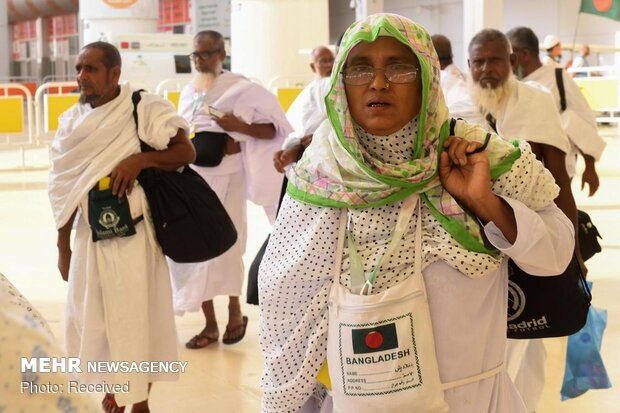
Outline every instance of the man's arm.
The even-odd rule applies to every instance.
[[[122,196],[126,190],[129,195],[139,174],[143,169],[152,167],[168,171],[173,171],[184,165],[194,162],[195,158],[195,151],[193,146],[183,129],[179,129],[176,135],[170,139],[168,146],[165,150],[158,151],[140,152],[132,155],[120,162],[112,171],[110,175],[112,182],[112,191],[114,195]]]
[[[560,189],[559,195],[555,200],[556,205],[560,208],[571,221],[577,230],[577,213],[576,204],[571,190],[570,181],[566,170],[565,159],[565,153],[559,149],[553,146],[539,143],[530,142],[533,148],[536,147],[535,153],[540,155],[540,159],[544,165],[551,173]]]
[[[58,260],[58,268],[64,281],[68,281],[71,257],[72,253],[70,243],[70,238],[71,232],[77,211],[76,209],[71,216],[65,225],[58,229],[57,236]]]
[[[259,139],[272,139],[275,135],[276,130],[274,125],[271,123],[258,123],[248,124],[244,122],[231,113],[227,113],[221,117],[214,119],[218,125],[226,131],[241,133]]]
[[[593,196],[597,191],[599,187],[600,182],[599,177],[596,170],[594,157],[587,155],[582,152],[580,152],[584,159],[585,165],[585,169],[582,175],[581,190],[583,190],[587,182],[589,189],[589,197]]]
[[[307,135],[302,138],[299,144],[296,145],[283,150],[277,151],[274,155],[273,159],[275,168],[278,172],[283,173],[285,172],[284,168],[290,164],[300,160],[305,150],[310,144],[312,141],[312,135]]]
[[[575,231],[575,253],[584,276],[587,274],[587,268],[581,256],[579,246],[578,231],[577,210],[565,164],[565,153],[557,148],[550,145],[536,143],[530,142],[531,145],[536,148],[535,154],[540,154],[540,158],[545,166],[551,173],[560,189],[558,196],[554,201],[556,205],[560,208],[573,224]]]

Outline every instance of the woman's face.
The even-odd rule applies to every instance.
[[[400,130],[419,113],[422,97],[420,66],[417,58],[409,48],[392,37],[378,37],[373,43],[361,42],[352,48],[347,57],[345,66],[347,70],[356,66],[370,66],[375,69],[374,78],[367,84],[359,85],[344,84],[350,113],[353,119],[366,131],[374,135],[385,136]],[[388,82],[384,69],[387,65],[413,65],[417,70],[417,74],[412,82],[406,83],[398,83]]]

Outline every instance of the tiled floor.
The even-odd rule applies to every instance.
[[[55,231],[46,192],[47,173],[43,171],[0,172],[0,269],[44,314],[61,341],[66,284],[61,280],[56,268]],[[200,314],[190,314],[178,319],[180,358],[189,362],[188,371],[176,382],[156,384],[152,391],[151,406],[154,413],[199,412],[257,412],[260,405],[260,392],[258,382],[262,367],[261,354],[258,347],[257,324],[258,314],[257,307],[245,306],[244,311],[250,318],[247,336],[241,343],[228,347],[219,343],[202,350],[186,350],[183,343],[202,328],[203,319]],[[589,260],[590,280],[594,281],[594,305],[608,309],[608,324],[603,343],[602,354],[612,383],[620,385],[620,272],[618,265],[620,261],[620,133],[614,128],[602,130],[610,144],[599,166],[602,176],[601,189],[594,198],[588,198],[579,191],[579,182],[574,182],[577,203],[589,213],[603,235],[604,252]],[[563,376],[565,339],[554,339],[545,341],[548,353],[547,364],[548,378],[537,413],[620,413],[620,393],[617,388],[591,391],[576,399],[560,403],[559,392]],[[269,230],[261,209],[249,205],[249,235],[247,253],[245,257],[247,267]],[[226,299],[216,299],[216,308],[222,332],[226,323]],[[4,160],[13,159],[14,154],[3,153],[0,143],[0,171]]]

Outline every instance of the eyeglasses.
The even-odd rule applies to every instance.
[[[334,64],[334,60],[333,58],[329,58],[327,59],[320,59],[317,61],[317,65],[322,66],[331,66]]]
[[[352,66],[347,68],[342,72],[344,83],[348,85],[365,85],[371,83],[374,79],[376,70],[382,70],[388,82],[396,84],[414,83],[420,68],[410,64],[390,64],[382,68],[376,68],[371,66],[363,65]]]
[[[194,60],[200,59],[205,60],[209,59],[212,56],[220,52],[221,50],[220,48],[208,51],[195,51],[190,54],[189,55],[190,58]]]

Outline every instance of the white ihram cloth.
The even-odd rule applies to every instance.
[[[453,63],[440,72],[440,85],[451,117],[456,119],[460,118],[468,122],[482,125],[486,127],[486,122],[477,105],[473,101],[469,89],[465,75]]]
[[[312,134],[317,130],[319,126],[327,117],[324,99],[331,87],[331,77],[316,78],[306,86],[293,102],[287,111],[286,116],[294,131],[288,135],[284,142],[282,149],[287,149],[298,145],[303,137]]]
[[[66,311],[66,343],[69,356],[80,358],[84,367],[88,361],[172,361],[177,360],[177,345],[168,268],[162,252],[156,240],[146,198],[140,186],[137,182],[128,200],[133,218],[144,215],[144,220],[136,225],[136,235],[93,242],[88,221],[88,192],[100,178],[107,176],[120,161],[141,150],[132,114],[131,87],[127,84],[121,87],[120,95],[106,104],[93,109],[89,104],[76,104],[60,116],[57,134],[52,146],[52,168],[49,181],[49,195],[57,227],[63,227],[77,207],[78,211],[77,223],[69,274],[69,287]],[[140,134],[150,146],[160,150],[166,148],[171,137],[175,136],[179,128],[188,128],[185,120],[176,114],[171,104],[158,96],[144,93],[138,108]],[[84,369],[80,379],[88,383],[129,383],[130,392],[116,394],[118,405],[127,405],[147,399],[149,382],[175,379],[178,375],[170,373],[89,373]]]
[[[592,110],[582,94],[578,86],[573,79],[566,71],[562,69],[562,76],[566,99],[566,110],[560,113],[561,122],[571,144],[566,160],[566,166],[569,177],[574,177],[578,150],[590,156],[599,161],[606,144],[598,133],[595,116]],[[556,108],[560,112],[560,96],[555,75],[555,68],[550,66],[542,66],[523,79],[539,83],[551,92]]]
[[[261,384],[263,395],[262,411],[266,413],[296,412],[311,405],[317,412],[321,405],[311,398],[323,399],[325,393],[316,376],[326,356],[327,328],[327,300],[332,283],[340,210],[303,204],[285,196],[259,274],[260,311],[260,341],[265,363]],[[442,383],[471,376],[499,365],[505,358],[508,273],[505,260],[498,270],[477,278],[464,275],[433,254],[429,238],[438,224],[427,208],[422,207],[423,273],[428,295],[438,364]],[[547,183],[551,176],[534,157],[526,143],[520,143],[523,154],[514,164],[511,171],[499,177],[493,188],[514,210],[518,231],[516,242],[510,245],[493,223],[486,224],[485,233],[490,242],[516,261],[520,267],[534,274],[549,275],[563,270],[573,249],[573,226],[553,203],[537,211],[532,211],[515,199]],[[507,374],[503,372],[490,378],[446,391],[445,397],[452,413],[522,413],[526,411]],[[382,207],[350,210],[358,251],[367,272],[374,265],[390,241],[400,207],[400,201]],[[413,273],[411,253],[417,218],[413,216],[405,236],[390,258],[382,276],[377,279],[372,293],[382,292]],[[345,286],[350,287],[350,261],[346,251],[343,257],[341,278]],[[451,237],[447,234],[436,242],[447,242]],[[530,180],[521,180],[526,173]]]
[[[551,95],[537,84],[531,84],[520,82],[513,82],[514,88],[506,103],[497,114],[492,114],[496,117],[498,134],[506,140],[520,139],[553,146],[568,154],[570,145]],[[529,412],[533,411],[539,400],[540,392],[530,390],[540,388],[544,385],[544,367],[533,369],[528,360],[539,360],[544,357],[545,349],[541,342],[534,340],[508,340],[506,359],[506,370],[515,384],[527,407]],[[526,380],[516,378],[526,376]],[[567,250],[572,253],[573,246]],[[561,268],[558,273],[563,272],[565,268]],[[525,385],[529,382],[535,385]]]
[[[245,252],[247,228],[246,199],[264,207],[272,223],[274,219],[283,177],[272,166],[273,153],[280,149],[285,136],[292,130],[275,96],[262,87],[253,83],[243,76],[229,72],[224,72],[214,80],[206,93],[205,103],[225,113],[232,113],[246,123],[272,123],[277,131],[275,137],[269,140],[259,139],[238,133],[225,131],[201,108],[192,119],[192,111],[195,89],[194,83],[187,84],[181,93],[179,104],[179,113],[190,122],[194,122],[196,132],[209,131],[226,133],[241,144],[241,153],[224,156],[220,165],[213,167],[192,166],[209,184],[216,193],[233,221],[238,234],[238,240],[226,253],[207,262],[187,264],[181,264],[169,261],[173,282],[175,312],[180,315],[187,311],[199,311],[203,301],[208,301],[219,295],[241,296],[244,277],[244,268],[242,257]],[[270,217],[268,208],[272,208],[274,214]]]
[[[544,55],[541,59],[542,64],[546,66],[549,66],[554,68],[558,67],[562,67],[556,60],[547,54],[548,55]]]
[[[497,113],[491,113],[495,117],[498,135],[507,140],[519,139],[556,147],[565,153],[569,153],[570,145],[567,137],[562,127],[561,121],[551,95],[548,91],[543,90],[540,86],[513,81],[513,88],[507,101]]]
[[[65,356],[61,350],[46,321],[36,308],[18,291],[4,275],[0,272],[0,334],[0,369],[2,373],[0,380],[0,411],[45,412],[59,411],[61,405],[65,412],[96,413],[101,411],[96,401],[87,393],[69,392],[66,388],[68,381],[73,379],[70,374],[59,369],[48,372],[29,371],[19,368],[21,358],[35,359],[41,357],[61,358]],[[36,386],[44,383],[62,387],[65,392],[37,391]],[[24,382],[35,384],[31,388],[22,386]]]
[[[271,139],[259,139],[236,132],[228,132],[223,130],[206,111],[200,109],[193,120],[197,132],[208,131],[226,133],[236,141],[241,143],[243,165],[247,184],[247,199],[258,205],[265,206],[277,205],[283,177],[271,166],[273,162],[273,154],[280,149],[285,138],[292,129],[275,95],[241,75],[229,72],[224,72],[213,81],[206,93],[205,103],[222,112],[231,113],[246,123],[271,123],[275,128],[275,136]],[[193,82],[183,88],[179,101],[179,112],[188,122],[192,122],[192,106],[195,87]],[[230,173],[223,165],[210,168],[208,174],[219,175]]]

